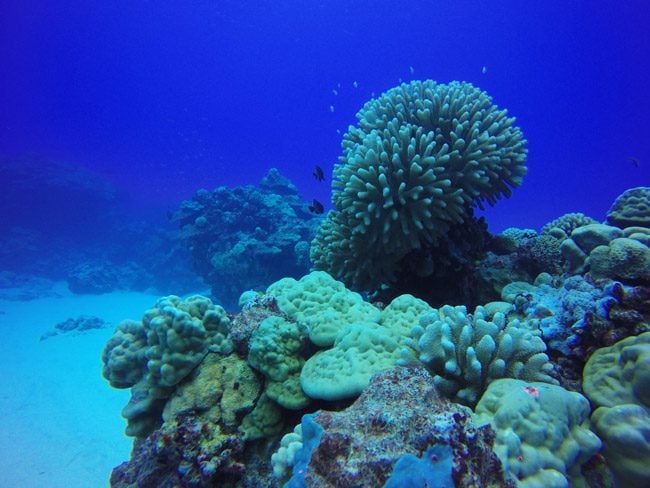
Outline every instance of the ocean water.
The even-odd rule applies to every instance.
[[[466,81],[487,92],[499,108],[509,110],[528,142],[527,176],[510,197],[481,212],[494,235],[511,226],[539,230],[548,222],[568,212],[581,212],[602,223],[615,198],[629,188],[650,185],[650,15],[644,1],[544,2],[464,0],[342,1],[124,1],[106,2],[5,0],[0,8],[0,329],[12,329],[3,344],[2,377],[7,390],[17,384],[36,385],[49,353],[61,369],[60,377],[76,374],[63,349],[93,351],[84,361],[83,388],[111,393],[101,376],[101,348],[121,318],[136,319],[158,295],[204,293],[236,313],[238,294],[249,288],[260,289],[281,277],[309,267],[307,250],[298,268],[287,268],[265,245],[243,243],[260,225],[298,232],[300,242],[309,242],[320,217],[308,211],[315,199],[331,210],[331,174],[342,152],[341,139],[365,103],[401,83],[415,80]],[[16,401],[4,391],[0,413],[9,419],[7,441],[0,440],[0,486],[42,486],[42,476],[50,476],[52,486],[104,486],[116,459],[128,460],[128,444],[119,429],[75,424],[74,417],[84,409],[69,378],[57,393],[24,388]],[[298,229],[285,220],[229,221],[226,214],[247,214],[239,205],[246,197],[215,203],[214,211],[227,230],[209,237],[224,246],[203,251],[185,222],[181,202],[195,198],[197,190],[258,185],[273,167],[296,186],[297,197],[282,204],[306,222]],[[108,324],[81,341],[62,334],[38,340],[64,318],[94,313]],[[48,411],[59,411],[67,399],[74,407],[56,432],[48,428]],[[274,272],[254,274],[256,258],[263,267],[276,258]],[[52,449],[59,452],[49,463],[44,445],[53,438]],[[61,464],[83,466],[88,455],[85,469],[61,470]],[[316,165],[323,169],[324,182],[313,176]],[[28,439],[12,454],[12,442]],[[50,371],[43,381],[56,382],[57,375]],[[91,456],[87,450],[104,450],[107,455]],[[59,456],[76,445],[69,459]],[[30,441],[42,447],[31,452]]]

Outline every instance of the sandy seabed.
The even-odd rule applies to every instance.
[[[112,389],[101,375],[101,354],[104,344],[120,321],[127,318],[140,319],[143,313],[154,304],[158,296],[144,293],[122,292],[100,295],[72,295],[63,283],[57,286],[57,296],[26,301],[0,300],[0,417],[2,421],[0,440],[0,487],[90,488],[107,486],[112,468],[129,458],[132,440],[123,434],[125,423],[119,414],[129,397],[129,391]],[[108,328],[62,334],[40,341],[41,336],[57,323],[82,315],[98,316],[111,324]]]

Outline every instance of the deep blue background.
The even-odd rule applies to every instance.
[[[318,184],[311,176],[313,164],[321,164],[328,176],[340,152],[340,137],[365,101],[405,80],[430,78],[440,82],[467,80],[487,91],[498,105],[516,116],[529,142],[529,174],[512,199],[501,202],[487,214],[492,231],[512,225],[537,228],[565,212],[581,211],[601,220],[614,198],[629,186],[650,185],[650,21],[646,1],[419,1],[415,0],[251,1],[62,1],[4,0],[0,17],[0,155],[35,154],[89,166],[126,188],[140,204],[173,209],[200,187],[257,183],[271,166],[277,167],[295,182],[305,197],[329,202],[330,184]]]

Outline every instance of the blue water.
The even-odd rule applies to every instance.
[[[432,1],[357,1],[301,2],[279,1],[51,2],[7,0],[0,18],[0,128],[0,155],[34,154],[87,166],[116,183],[142,205],[173,209],[198,188],[258,183],[269,167],[276,166],[296,184],[304,198],[329,202],[330,188],[311,178],[312,165],[320,164],[328,176],[340,153],[340,138],[364,102],[403,81],[431,78],[439,82],[466,80],[489,92],[497,105],[516,117],[529,143],[529,174],[514,196],[487,212],[491,231],[515,225],[536,228],[565,212],[582,211],[600,220],[615,197],[627,188],[650,182],[649,128],[650,19],[643,1],[614,2]]]
[[[122,437],[119,413],[125,396],[116,401],[101,375],[100,353],[110,330],[38,340],[58,322],[92,312],[115,327],[120,319],[136,319],[159,295],[204,292],[233,312],[244,285],[259,291],[288,271],[275,256],[230,253],[240,241],[264,248],[276,222],[260,219],[267,227],[259,238],[255,221],[228,221],[229,214],[248,216],[238,206],[243,199],[213,205],[228,231],[199,240],[219,242],[222,248],[191,257],[193,240],[179,241],[179,206],[198,190],[257,184],[274,167],[294,183],[303,202],[286,199],[287,213],[304,211],[299,226],[284,221],[274,238],[316,227],[306,207],[315,199],[331,209],[331,173],[341,154],[341,139],[365,102],[402,83],[414,80],[467,81],[487,92],[497,106],[516,118],[528,142],[528,172],[521,187],[483,213],[493,234],[512,226],[536,229],[565,213],[582,212],[602,222],[613,200],[629,187],[650,186],[650,12],[646,1],[404,0],[257,1],[245,0],[145,1],[3,0],[0,12],[0,326],[4,339],[0,348],[0,417],[7,419],[0,446],[0,486],[40,486],[47,476],[49,486],[104,486],[111,468],[129,456],[130,439]],[[325,182],[318,182],[312,175],[315,164],[324,168]],[[215,271],[231,272],[225,281]]]

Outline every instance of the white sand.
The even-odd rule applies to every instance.
[[[113,390],[101,376],[101,352],[106,341],[119,321],[126,318],[140,319],[144,311],[152,306],[158,296],[139,293],[115,293],[103,295],[71,295],[62,284],[62,297],[41,299],[23,302],[0,301],[0,416],[2,423],[0,434],[0,487],[89,488],[107,486],[111,469],[129,458],[132,440],[123,435],[125,424],[119,413],[130,397],[128,390]],[[74,334],[69,332],[39,342],[40,337],[57,323],[81,315],[93,315],[110,322],[111,327]]]

